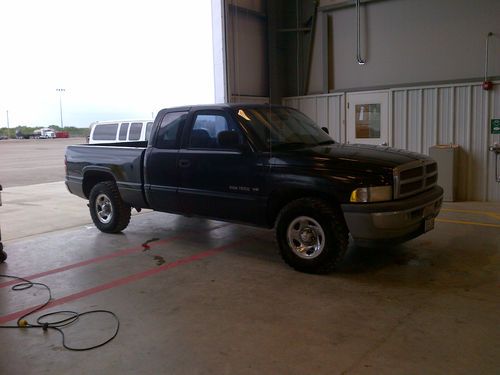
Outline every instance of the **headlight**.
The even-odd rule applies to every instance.
[[[392,200],[393,196],[392,190],[392,186],[378,186],[374,187],[370,187],[358,188],[351,192],[350,201],[351,202],[357,203],[362,202],[374,202],[387,201]]]

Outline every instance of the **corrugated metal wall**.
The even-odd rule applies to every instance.
[[[400,88],[390,90],[389,141],[390,146],[428,154],[430,147],[437,144],[458,144],[460,148],[458,160],[458,200],[500,201],[500,184],[495,179],[495,154],[487,149],[490,145],[500,142],[500,135],[490,135],[490,118],[500,118],[500,87],[497,82],[492,91],[484,91],[479,83],[468,83],[452,85]],[[284,104],[298,109],[305,113],[321,126],[327,126],[333,138],[342,142],[346,141],[345,119],[346,115],[345,102],[345,93],[288,98],[283,99]]]
[[[286,98],[283,100],[283,104],[300,110],[322,127],[327,127],[329,130],[329,134],[335,139],[345,141],[346,136],[345,131],[345,96],[342,92],[338,94],[332,94]]]

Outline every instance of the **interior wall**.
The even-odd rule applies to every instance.
[[[333,57],[328,73],[333,84],[328,90],[346,90],[384,86],[391,87],[416,83],[450,81],[457,81],[482,77],[484,73],[485,41],[487,33],[491,31],[496,34],[490,39],[489,76],[500,76],[500,0],[386,0],[370,2],[362,5],[361,32],[362,57],[367,61],[362,67],[356,63],[356,8],[352,6],[329,11],[328,15],[331,23],[332,34],[329,39],[328,46]],[[317,72],[323,68],[321,33],[317,33],[314,47],[313,62],[314,72],[311,76],[309,94],[322,92],[323,76]]]
[[[240,97],[267,97],[269,89],[269,79],[267,29],[267,17],[265,0],[232,0],[226,2],[226,39],[229,98]]]
[[[292,95],[302,95],[306,93],[311,70],[310,68],[312,41],[314,30],[317,0],[220,0],[224,2],[225,12],[225,39],[227,70],[227,96],[229,101],[242,100],[248,102],[253,102],[254,98],[263,99],[272,103],[280,103],[283,96]]]

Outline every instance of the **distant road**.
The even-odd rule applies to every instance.
[[[65,175],[64,160],[65,149],[67,145],[86,143],[85,138],[62,138],[60,139],[0,140],[0,183],[4,188],[9,187],[31,185],[64,180]]]

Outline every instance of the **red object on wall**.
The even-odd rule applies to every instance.
[[[482,88],[487,91],[492,89],[493,87],[493,83],[490,81],[484,81],[482,84]]]
[[[69,132],[65,131],[59,131],[54,134],[56,134],[56,138],[69,138]]]

